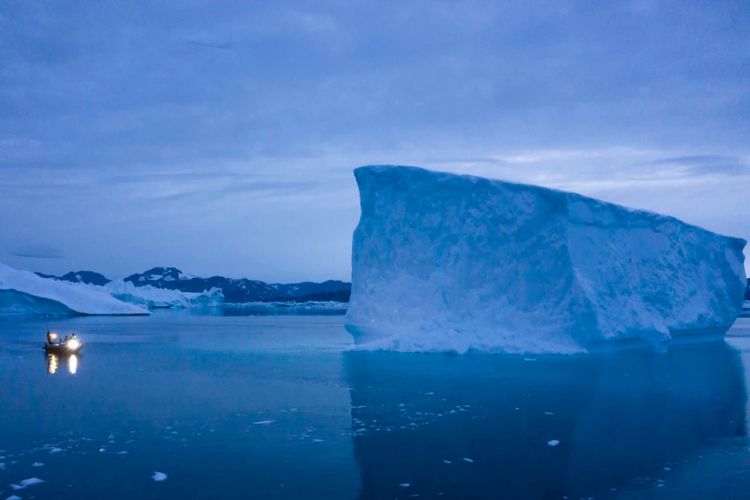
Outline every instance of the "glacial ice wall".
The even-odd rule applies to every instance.
[[[159,288],[150,285],[136,286],[131,282],[120,280],[114,280],[102,286],[82,285],[98,289],[110,294],[117,299],[151,309],[156,308],[212,308],[222,306],[224,301],[222,290],[218,288],[212,288],[203,292],[183,292],[179,290]]]
[[[361,200],[361,217],[353,239],[352,295],[345,323],[357,343],[376,348],[415,351],[577,352],[610,340],[642,339],[661,346],[677,335],[700,331],[724,332],[732,324],[741,309],[745,285],[743,239],[722,236],[667,216],[631,209],[566,192],[475,177],[433,172],[413,167],[372,166],[355,169]]]

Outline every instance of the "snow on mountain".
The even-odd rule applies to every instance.
[[[746,286],[743,264],[745,240],[722,236],[666,216],[634,210],[571,193],[475,177],[438,173],[411,167],[364,167],[354,170],[361,196],[361,217],[353,239],[352,295],[346,321],[356,343],[384,349],[441,351],[574,352],[585,350],[605,341],[639,339],[661,346],[674,336],[699,330],[724,332],[739,314]]]
[[[135,274],[124,279],[127,281],[132,281],[140,283],[156,282],[161,281],[167,282],[193,279],[193,276],[188,274],[182,273],[179,269],[172,267],[155,267],[141,274]]]
[[[148,314],[148,311],[135,305],[124,302],[113,297],[108,293],[93,286],[43,278],[31,272],[14,269],[4,264],[0,264],[0,314],[73,314],[96,315],[139,315]]]

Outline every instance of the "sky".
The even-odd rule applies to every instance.
[[[41,2],[0,0],[0,261],[18,268],[54,273],[90,268],[115,278],[167,264],[196,275],[222,275],[278,282],[350,278],[351,235],[359,217],[358,194],[351,169],[364,164],[403,164],[549,186],[674,216],[721,233],[749,239],[750,139],[750,6],[745,0],[591,2],[497,1],[125,2]]]

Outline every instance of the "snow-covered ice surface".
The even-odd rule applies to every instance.
[[[352,293],[346,326],[361,347],[410,351],[582,352],[607,340],[644,340],[661,347],[675,336],[699,331],[719,333],[731,326],[741,309],[745,284],[743,240],[719,235],[666,216],[630,209],[579,195],[539,187],[429,171],[412,167],[375,166],[355,169],[361,200],[361,217],[353,239]]]
[[[148,314],[148,310],[119,300],[97,287],[42,278],[31,272],[18,270],[0,263],[0,314],[63,314],[106,315],[139,315]]]

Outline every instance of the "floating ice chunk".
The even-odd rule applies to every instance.
[[[267,425],[271,424],[275,422],[275,420],[259,420],[261,421],[256,421],[252,422],[254,426],[255,425]]]
[[[0,470],[5,470],[5,468],[6,464],[4,462],[0,462]]]
[[[441,461],[445,464],[452,464],[452,461],[450,460],[443,460]]]
[[[317,443],[325,442],[324,441],[323,439],[315,438],[317,439],[313,439],[312,442]]]
[[[742,239],[723,236],[672,218],[619,206],[572,193],[481,178],[432,172],[415,167],[362,167],[355,170],[361,198],[361,217],[353,238],[351,302],[346,317],[347,328],[361,348],[426,351],[582,352],[605,341],[641,339],[660,347],[674,336],[699,330],[718,334],[729,328],[739,314],[746,285]]]
[[[33,485],[39,484],[45,482],[41,479],[36,477],[25,479],[21,481],[17,484],[13,484],[9,485],[15,490],[20,490]]]
[[[560,441],[556,439],[551,440],[547,441],[547,445],[551,447],[555,447],[559,445],[560,443]]]
[[[407,482],[403,483],[400,483],[399,486],[403,488],[407,488],[411,486],[411,484]]]
[[[32,465],[34,467],[40,467],[44,466],[44,463],[40,462],[33,462]]]
[[[466,457],[464,457],[463,460],[464,462],[469,463],[474,463],[474,460],[470,458]]]
[[[155,471],[152,476],[152,479],[157,482],[160,482],[165,480],[169,477],[166,473]]]
[[[22,497],[16,495],[7,496],[5,500],[22,500]]]

